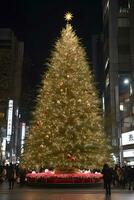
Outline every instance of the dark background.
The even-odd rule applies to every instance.
[[[23,75],[22,88],[23,86],[21,99],[22,105],[22,112],[25,119],[29,119],[29,111],[33,109],[34,99],[36,99],[37,89],[40,83],[41,78],[41,74],[46,70],[45,64],[50,55],[51,50],[54,45],[57,38],[60,34],[60,32],[66,23],[64,19],[65,12],[72,12],[74,17],[71,23],[78,37],[81,38],[83,45],[86,49],[88,58],[91,60],[91,36],[94,34],[100,33],[102,29],[101,0],[37,0],[2,0],[0,7],[0,28],[2,27],[11,28],[15,33],[20,40],[24,41],[24,50],[25,48],[24,57]]]
[[[0,15],[0,27],[9,27],[13,29],[16,33],[19,38],[24,41],[25,45],[25,51],[32,59],[34,64],[45,60],[45,58],[49,56],[51,49],[63,26],[65,25],[64,14],[68,11],[72,12],[74,16],[72,24],[77,33],[78,37],[82,38],[82,41],[87,50],[88,55],[91,57],[91,43],[90,39],[92,34],[95,34],[101,31],[101,0],[67,0],[23,0],[5,0],[1,2]]]

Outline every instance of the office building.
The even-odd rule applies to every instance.
[[[128,164],[132,165],[134,161],[134,1],[130,0],[103,0],[103,28],[104,44],[103,48],[104,60],[104,78],[105,82],[104,97],[104,110],[108,125],[106,130],[109,137],[110,137],[114,155],[116,158],[118,163],[122,164]],[[123,140],[129,140],[126,142]]]
[[[97,88],[99,91],[100,95],[102,95],[102,90],[104,82],[103,73],[104,75],[103,62],[103,35],[101,34],[96,34],[98,35],[93,35],[92,38],[92,63],[94,71],[96,83]]]
[[[0,118],[1,124],[0,124],[1,146],[1,160],[8,159],[12,160],[16,160],[17,142],[19,126],[19,105],[21,90],[21,78],[22,68],[23,58],[24,46],[23,42],[18,41],[18,40],[12,30],[5,28],[1,28],[0,31]]]

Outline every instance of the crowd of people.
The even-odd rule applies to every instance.
[[[106,195],[111,195],[111,186],[114,187],[122,188],[123,189],[134,190],[134,168],[130,166],[125,166],[121,167],[117,165],[116,164],[114,168],[108,166],[108,164],[104,164],[102,171],[104,182],[104,187],[106,191]]]
[[[9,189],[10,190],[12,190],[14,187],[14,183],[16,182],[22,186],[24,185],[25,181],[26,174],[26,170],[22,168],[21,168],[17,165],[10,163],[9,165],[7,164],[6,166],[2,166],[1,164],[0,169],[0,183],[3,183],[4,181],[8,181]]]
[[[119,165],[115,165],[115,167],[109,167],[108,164],[104,164],[103,168],[101,171],[102,175],[103,173],[104,187],[106,191],[106,195],[111,195],[111,185],[112,187],[113,188],[119,188],[131,190],[134,190],[134,168],[130,166],[126,166],[120,167]],[[4,181],[8,181],[9,190],[11,190],[14,188],[14,184],[15,182],[22,186],[25,184],[26,176],[26,170],[18,166],[20,165],[16,165],[11,163],[9,165],[3,166],[1,164],[0,169],[0,183],[3,183]]]

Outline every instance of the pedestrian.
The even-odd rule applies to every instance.
[[[7,177],[9,184],[9,190],[13,189],[15,180],[16,178],[16,172],[14,167],[12,163],[11,162],[7,169]]]
[[[132,190],[130,189],[134,190],[134,168],[133,168],[130,166],[128,166],[127,173],[128,187],[129,190]]]
[[[104,187],[106,192],[106,196],[111,196],[111,189],[112,175],[112,171],[108,165],[109,164],[104,164],[102,171],[104,183]]]
[[[0,165],[0,183],[3,183],[4,179],[4,169],[2,165]]]
[[[19,179],[20,183],[20,186],[24,186],[25,182],[26,174],[26,169],[22,168],[20,168],[19,171],[19,177],[20,181]]]

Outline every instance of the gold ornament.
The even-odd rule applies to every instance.
[[[81,99],[78,99],[78,102],[81,102]]]
[[[60,104],[60,102],[61,101],[57,100],[57,104]]]

